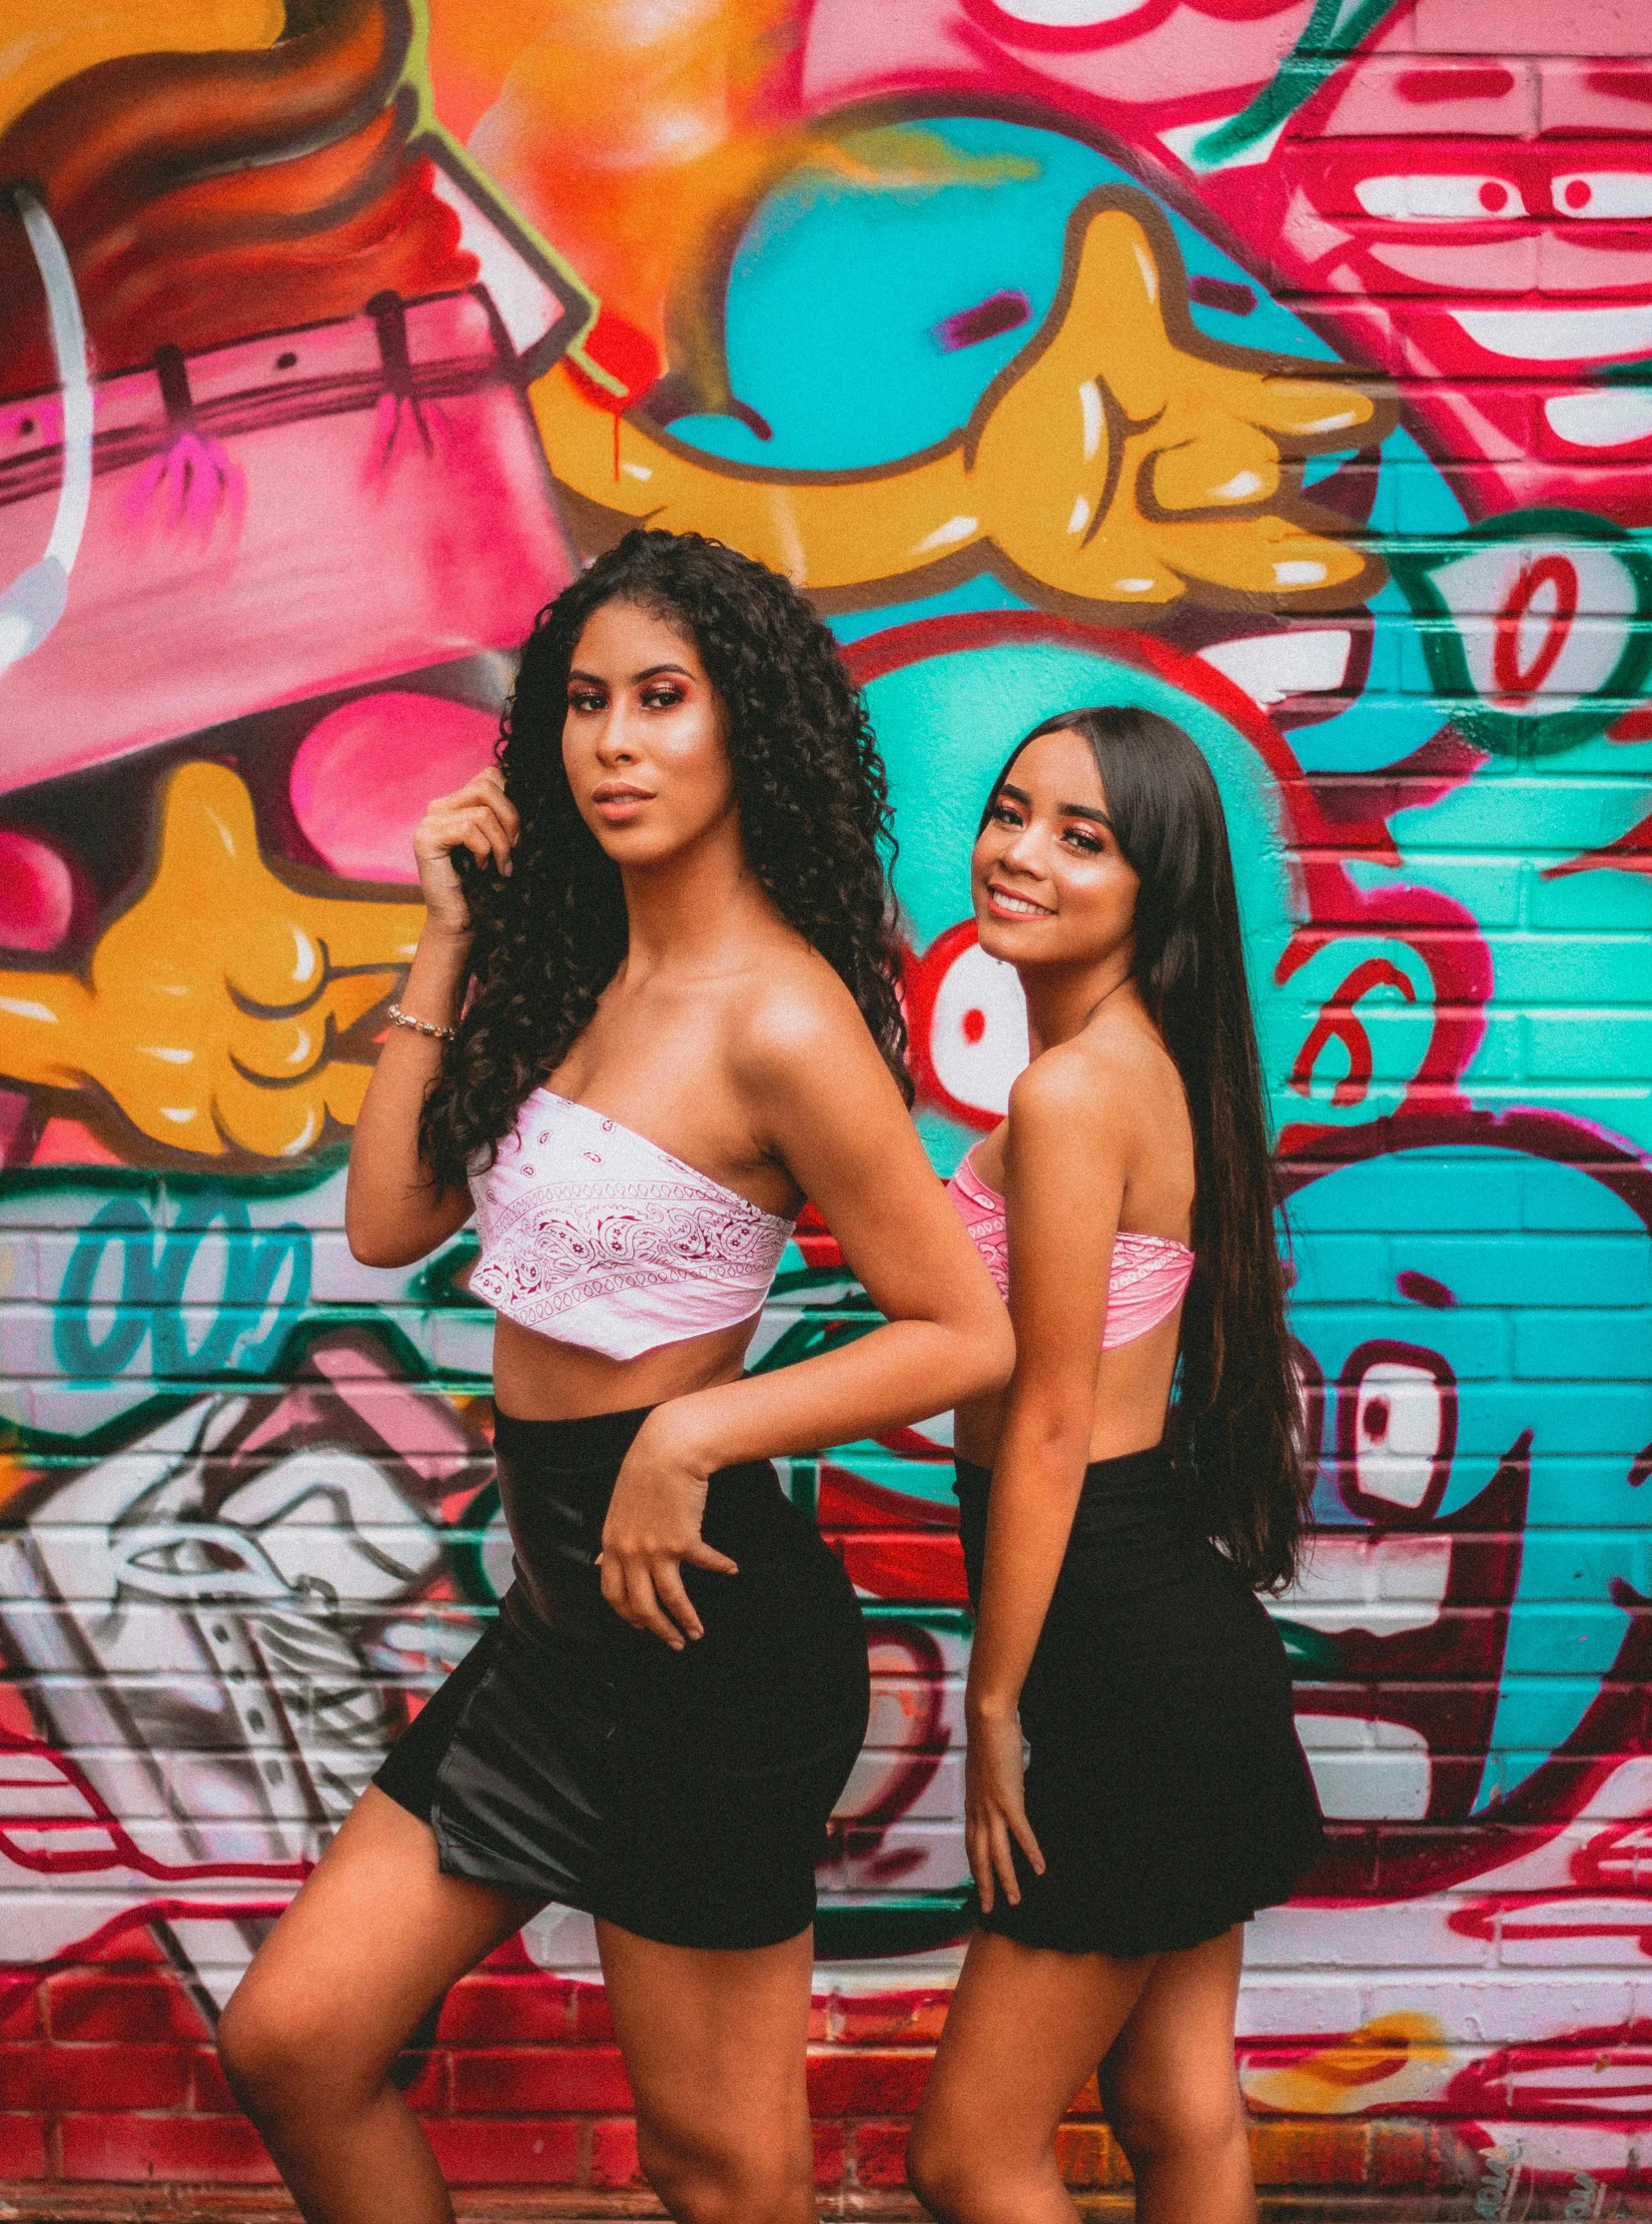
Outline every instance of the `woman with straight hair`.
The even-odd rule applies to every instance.
[[[458,1976],[552,1900],[593,1914],[610,2012],[634,2093],[640,2163],[671,2214],[692,2224],[806,2224],[816,2213],[805,2085],[816,1861],[867,1723],[865,1631],[845,1571],[781,1490],[769,1460],[903,1424],[1007,1380],[1014,1348],[993,1284],[934,1179],[909,1119],[892,905],[880,847],[889,832],[884,767],[831,637],[784,578],[700,536],[635,531],[543,611],[523,652],[496,768],[431,804],[414,840],[427,922],[356,1130],[345,1212],[353,1252],[373,1265],[404,1265],[440,1247],[475,1212],[481,1248],[469,1287],[496,1310],[494,1445],[516,1576],[494,1624],[408,1729],[256,1958],[219,2026],[224,2067],[311,2224],[445,2224],[452,2214],[435,2159],[392,2076],[398,2056]],[[818,1202],[884,1322],[801,1364],[747,1378],[742,1360],[804,1198]]]
[[[978,1616],[967,1691],[966,1832],[980,1914],[908,2149],[912,2186],[945,2224],[1073,2224],[1054,2149],[1059,2120],[1098,2063],[1107,2115],[1132,2164],[1142,2224],[1240,2224],[1256,2214],[1233,2043],[1245,1918],[1289,1893],[1322,1842],[1314,1790],[1293,1725],[1287,1656],[1255,1592],[1284,1584],[1295,1566],[1309,1489],[1287,1333],[1260,1079],[1226,822],[1210,767],[1185,731],[1145,709],[1095,707],[1049,719],[1020,744],[992,790],[972,859],[980,947],[1017,968],[1028,1008],[1032,1061],[1011,1092],[1009,1115],[957,1168],[952,1196],[1011,1307],[1019,1356],[1009,1391],[968,1400],[957,1411],[957,1488],[970,1593]]]

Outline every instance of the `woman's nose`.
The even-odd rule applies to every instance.
[[[625,711],[616,705],[601,724],[597,740],[597,755],[604,764],[615,764],[635,761],[638,753],[630,733],[629,723]]]
[[[1023,826],[1003,854],[1004,862],[1016,870],[1038,876],[1043,870],[1043,840],[1034,826]]]

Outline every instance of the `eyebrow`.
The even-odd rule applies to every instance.
[[[679,664],[667,662],[651,666],[631,675],[631,684],[639,684],[649,678],[665,673],[671,673],[692,680],[694,675]],[[568,676],[570,683],[577,680],[596,685],[606,684],[601,676],[581,668],[571,668]]]
[[[1079,818],[1104,826],[1110,831],[1116,831],[1113,820],[1104,809],[1073,802],[1064,802],[1057,806],[1061,816]],[[1001,785],[998,793],[1028,808],[1032,808],[1032,798],[1028,793],[1007,782]]]

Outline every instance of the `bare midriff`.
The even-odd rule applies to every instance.
[[[758,1315],[730,1327],[660,1345],[633,1358],[619,1360],[545,1336],[499,1315],[495,1321],[493,1364],[494,1394],[500,1410],[523,1420],[564,1420],[643,1407],[739,1379]]]

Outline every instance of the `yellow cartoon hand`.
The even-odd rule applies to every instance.
[[[1167,601],[1188,589],[1357,601],[1381,576],[1372,559],[1333,534],[1338,520],[1280,488],[1282,460],[1377,437],[1386,421],[1372,397],[1344,384],[1297,375],[1264,357],[1205,340],[1185,316],[1186,281],[1171,234],[1139,196],[1102,190],[1080,205],[1069,226],[1063,287],[1040,335],[1002,373],[976,410],[965,444],[969,521],[1036,584],[1088,601]]]
[[[93,954],[88,984],[68,976],[34,974],[0,977],[0,1007],[24,1023],[7,1034],[23,1049],[22,1073],[8,1060],[13,1079],[61,1088],[99,1086],[143,1133],[173,1147],[215,1155],[231,1149],[267,1156],[293,1156],[319,1138],[329,1117],[353,1124],[372,1072],[368,1065],[334,1058],[334,1041],[391,991],[413,952],[424,917],[421,904],[319,897],[290,886],[263,864],[249,792],[233,771],[196,761],[173,772],[162,792],[158,861],[147,889],[106,929]]]

